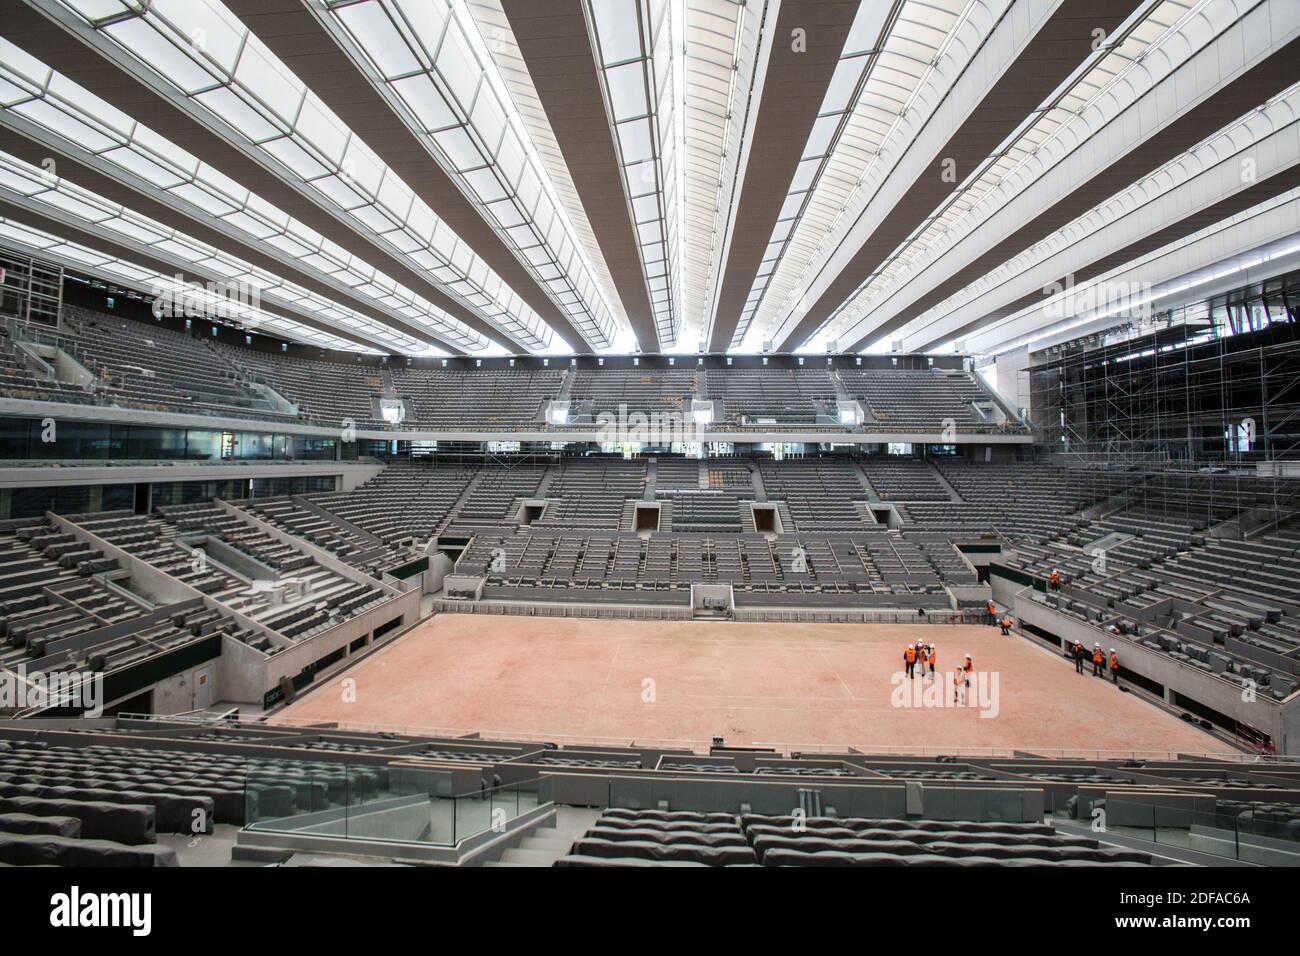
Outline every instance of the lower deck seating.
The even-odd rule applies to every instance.
[[[1300,840],[1300,803],[1284,762],[1197,756],[1101,759],[1085,749],[1073,757],[993,756],[959,758],[849,751],[837,754],[736,748],[664,749],[648,745],[560,746],[548,743],[277,725],[243,721],[116,717],[74,731],[21,722],[0,722],[0,833],[107,841],[127,847],[155,847],[161,834],[190,834],[196,808],[210,827],[243,826],[261,820],[337,810],[427,792],[408,772],[417,765],[457,774],[470,791],[508,771],[519,782],[550,773],[581,774],[593,785],[608,782],[611,793],[639,794],[657,806],[575,813],[585,829],[559,866],[705,865],[841,865],[932,866],[1143,865],[1151,861],[1145,853],[1120,850],[1086,827],[1091,810],[1103,801],[1141,806],[1167,806],[1171,792],[1194,802],[1198,812],[1170,816],[1171,829],[1212,826],[1233,835],[1266,837],[1292,847]],[[806,818],[753,812],[751,808],[807,804]],[[907,814],[917,795],[921,812]]]
[[[1081,865],[1090,866],[1150,866],[1152,861],[1149,853],[1101,846],[1095,838],[1058,833],[1050,824],[827,817],[802,817],[679,811],[608,809],[555,865],[569,867],[685,865],[723,866],[744,865],[783,866],[903,866],[948,867]]]
[[[453,506],[469,485],[474,473],[470,468],[419,463],[399,463],[388,466],[380,475],[349,493],[321,493],[308,497],[311,502],[391,544],[427,538],[436,532],[448,516]]]

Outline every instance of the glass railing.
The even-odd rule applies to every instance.
[[[1273,866],[1300,866],[1300,806],[1259,804],[1252,806],[1199,809],[1191,805],[1161,805],[1145,801],[1111,799],[1107,800],[1102,814],[1093,823],[1107,832],[1150,841],[1156,844],[1244,862]]]
[[[253,830],[347,839],[408,843],[453,847],[468,838],[490,830],[503,831],[512,820],[550,801],[549,784],[535,780],[457,793],[454,771],[411,766],[310,764],[288,761],[248,769],[245,782],[245,826]]]
[[[647,779],[615,778],[609,782],[609,807],[634,809],[655,809],[663,805],[672,810],[787,815],[799,810],[809,816],[859,817],[877,819],[902,817],[906,815],[906,785],[894,782],[866,785],[827,785],[807,786],[792,782],[758,782],[751,779],[737,780],[662,778]]]
[[[529,812],[550,801],[549,793],[543,799],[543,790],[549,790],[549,783],[535,779],[464,793],[452,798],[451,839],[453,845],[485,831],[504,832],[509,821]]]
[[[930,820],[985,822],[1030,822],[1041,819],[1041,799],[1036,813],[1032,810],[1027,818],[1024,790],[1017,788],[986,788],[933,785],[927,783],[922,786],[923,817]]]
[[[875,819],[902,819],[909,815],[906,783],[800,785],[792,782],[765,782],[706,779],[701,780],[616,778],[609,782],[609,807],[636,809],[668,808],[672,810],[787,815],[800,811],[809,816],[829,816]],[[923,814],[926,819],[983,822],[1023,822],[1041,819],[1041,808],[1028,804],[1020,788],[983,788],[925,785],[921,789]]]

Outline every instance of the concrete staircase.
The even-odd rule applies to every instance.
[[[674,503],[672,497],[659,500],[660,511],[659,516],[659,531],[668,531],[672,530],[672,526]]]
[[[555,397],[555,401],[571,401],[571,396],[572,388],[576,379],[577,371],[575,367],[571,366],[565,366],[560,387]]]
[[[867,492],[869,500],[874,501],[879,500],[879,496],[871,485],[869,480],[859,461],[853,461],[853,469],[863,486]]]
[[[560,465],[550,464],[547,467],[535,493],[532,497],[540,499],[547,498],[550,487],[559,476],[562,470]]]
[[[472,496],[474,491],[485,476],[486,472],[477,470],[458,498],[448,510],[446,515],[437,528],[437,533],[442,533],[455,519],[459,514],[460,510]]]
[[[965,503],[957,490],[946,478],[940,469],[936,467],[933,463],[929,463],[934,476],[939,483],[949,495],[951,500],[956,503]]]
[[[858,501],[854,501],[853,506],[864,526],[877,528],[878,524],[871,510],[870,502]]]
[[[531,835],[523,838],[517,847],[505,851],[499,861],[483,863],[484,867],[549,867],[558,859],[568,854],[573,842],[593,826],[600,815],[600,810],[560,806],[550,824],[538,827]]]

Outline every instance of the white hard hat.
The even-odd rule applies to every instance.
[[[1115,653],[1115,647],[1114,649],[1113,647],[1109,649],[1110,651],[1110,653]]]
[[[1094,643],[1094,647],[1097,648],[1101,647],[1100,646],[1100,644],[1098,643]]]
[[[971,659],[971,655],[969,653],[965,655],[966,659]]]
[[[909,649],[914,648],[915,645],[913,643],[909,643],[908,647]]]

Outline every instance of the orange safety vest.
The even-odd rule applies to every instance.
[[[964,674],[969,674],[973,669],[973,662],[967,660],[963,665],[962,669]]]
[[[995,615],[996,611],[996,605],[991,601],[986,604],[986,608],[987,612],[991,615]]]
[[[930,653],[928,658],[928,662],[932,668],[936,666],[937,660],[937,652],[932,649]]]
[[[1051,583],[1055,584],[1059,583],[1061,577],[1059,573],[1055,571],[1051,573],[1050,578]]]
[[[1104,659],[1104,655],[1100,650],[1096,650],[1093,655],[1093,659],[1094,663],[1101,663]]]
[[[905,660],[909,663],[914,663],[916,658],[916,654],[915,649],[909,648],[905,650]]]
[[[1109,666],[1111,670],[1119,670],[1119,665],[1118,657],[1117,653],[1112,653],[1110,656]]]
[[[1008,628],[1012,627],[1012,620],[1008,617],[1004,617],[1001,622],[1001,626]]]

